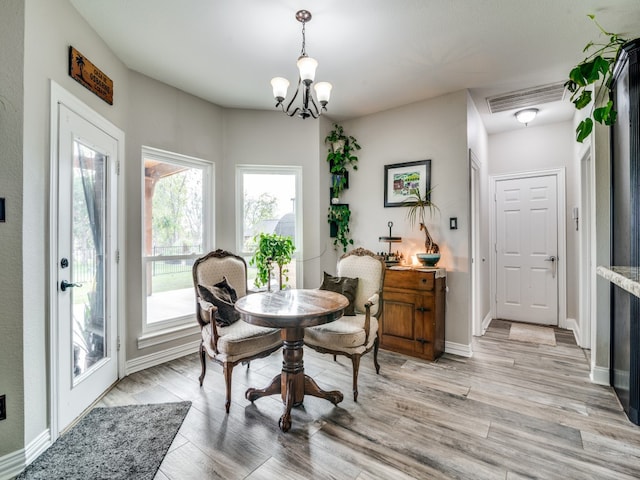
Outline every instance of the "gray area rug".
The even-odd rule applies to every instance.
[[[191,402],[179,402],[161,404],[135,405],[93,409],[76,425],[61,437],[18,476],[16,480],[29,479],[97,480],[102,479],[152,480],[190,408]]]

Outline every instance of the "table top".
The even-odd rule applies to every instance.
[[[235,305],[236,310],[241,314],[242,319],[248,323],[263,326],[279,328],[296,327],[308,327],[331,322],[341,317],[348,304],[348,299],[341,294],[325,290],[313,289],[289,289],[279,291],[251,294],[238,299]]]

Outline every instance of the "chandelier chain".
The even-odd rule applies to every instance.
[[[301,56],[306,56],[306,43],[305,30],[306,22],[304,21],[302,21],[302,43]]]

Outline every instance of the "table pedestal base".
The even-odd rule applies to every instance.
[[[300,328],[281,329],[283,340],[283,363],[282,372],[274,377],[269,385],[263,389],[250,388],[245,392],[245,397],[252,402],[261,397],[280,393],[285,407],[284,412],[279,421],[279,426],[284,433],[291,428],[291,407],[302,405],[305,394],[325,399],[336,405],[343,400],[343,394],[339,391],[323,391],[312,378],[304,374],[303,358],[303,339],[304,331]]]

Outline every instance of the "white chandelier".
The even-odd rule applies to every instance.
[[[310,90],[310,86],[314,82],[315,74],[318,62],[311,57],[307,56],[305,48],[305,24],[311,20],[312,16],[310,12],[306,10],[301,10],[296,13],[296,19],[302,23],[302,48],[300,57],[298,58],[297,65],[299,72],[298,84],[295,93],[285,109],[284,104],[290,82],[286,79],[282,77],[274,77],[271,81],[274,96],[277,102],[275,108],[279,107],[289,116],[293,116],[297,114],[300,118],[305,119],[309,117],[318,118],[326,108],[329,101],[332,85],[328,82],[318,82],[314,84],[314,89],[316,93],[317,102],[320,104],[320,109]],[[302,83],[302,105],[292,108],[292,106],[298,95],[301,89]]]

